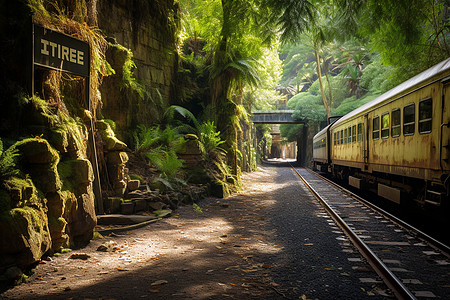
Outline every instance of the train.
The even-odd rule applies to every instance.
[[[371,101],[332,122],[313,137],[313,168],[345,181],[352,187],[363,190],[370,190],[382,197],[400,205],[414,203],[424,207],[433,207],[449,209],[450,199],[450,57],[436,65],[406,81]]]

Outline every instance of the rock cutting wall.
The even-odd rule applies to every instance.
[[[107,58],[117,74],[105,78],[101,88],[103,105],[102,112],[105,118],[113,119],[117,123],[116,132],[121,140],[129,141],[128,131],[138,124],[151,125],[160,113],[157,108],[162,102],[166,104],[170,102],[172,91],[172,84],[177,68],[177,55],[176,51],[178,7],[174,0],[156,0],[152,1],[134,0],[99,0],[97,4],[98,14],[98,26],[108,37],[109,42],[113,44],[119,44],[131,50],[136,67],[133,73],[138,82],[144,86],[150,97],[144,99],[138,99],[142,97],[129,89],[124,88],[122,69],[125,63],[123,49],[111,47],[107,54]]]

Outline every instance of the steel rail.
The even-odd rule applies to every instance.
[[[446,256],[450,259],[450,246],[446,245],[427,234],[415,227],[409,224],[388,212],[377,206],[349,190],[341,186],[327,178],[322,176],[307,168],[304,168],[309,172],[319,178],[329,183],[348,194],[356,200],[367,206],[373,210],[383,215],[404,229],[413,233],[419,238],[425,241],[432,247],[442,252]]]
[[[292,169],[324,207],[338,225],[339,225],[355,246],[366,259],[375,271],[382,279],[387,286],[392,290],[397,299],[417,299],[392,272],[388,268],[376,255],[357,235],[323,198],[319,195],[309,183],[300,175],[296,169],[291,166]]]

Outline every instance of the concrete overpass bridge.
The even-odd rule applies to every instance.
[[[303,120],[298,121],[293,119],[292,116],[294,110],[275,110],[271,111],[252,111],[253,116],[252,120],[254,124],[304,124],[307,123]]]
[[[272,147],[275,144],[281,144],[281,136],[279,130],[279,124],[306,124],[306,120],[295,120],[291,117],[295,110],[274,110],[272,111],[253,111],[252,114],[253,115],[252,120],[254,124],[272,124],[273,126],[272,130],[273,142]],[[306,156],[306,143],[305,139],[300,139],[296,142],[297,152],[297,161],[304,165]],[[302,136],[305,137],[307,136],[307,126],[302,126]]]

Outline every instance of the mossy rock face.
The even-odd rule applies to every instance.
[[[108,151],[119,151],[124,150],[127,146],[125,143],[116,138],[114,132],[106,121],[100,120],[99,119],[96,123],[96,128],[100,131],[103,141],[105,145],[105,150]]]
[[[66,220],[64,218],[60,217],[59,218],[55,217],[49,217],[48,220],[48,225],[49,229],[52,239],[52,241],[58,239],[64,234],[67,223],[68,224]]]
[[[67,220],[68,224],[66,231],[69,235],[71,239],[71,246],[77,247],[84,244],[88,243],[93,236],[94,228],[97,224],[97,220],[95,212],[94,200],[94,196],[91,190],[87,192],[77,196],[76,202],[76,206],[73,206],[69,213],[62,216]]]
[[[61,189],[62,185],[56,165],[54,165],[46,168],[44,167],[33,167],[30,171],[32,179],[35,184],[37,188],[45,194],[49,193],[56,192]]]
[[[223,182],[219,181],[215,181],[215,182],[210,183],[210,191],[212,196],[220,198],[227,198],[229,195],[230,197],[230,191],[227,184]]]
[[[49,218],[52,217],[57,217],[62,216],[65,210],[65,204],[66,200],[65,197],[65,193],[58,191],[59,192],[51,193],[47,194],[46,199],[47,197],[47,202],[48,214]]]
[[[3,214],[0,218],[0,253],[2,253],[2,260],[0,263],[0,270],[2,266],[2,261],[8,261],[14,260],[14,263],[21,268],[26,267],[40,260],[44,253],[45,253],[51,248],[51,239],[48,226],[47,216],[43,211],[28,207],[22,208],[15,208],[8,212]]]
[[[48,142],[44,139],[38,138],[29,138],[31,139],[26,139],[17,143],[15,147],[20,151],[27,163],[32,164],[56,164],[59,160],[59,156],[56,150],[52,148]]]
[[[197,155],[201,156],[202,153],[200,141],[198,139],[195,135],[190,134],[185,136],[185,141],[178,146],[177,150],[177,154],[186,155]]]
[[[120,165],[125,164],[128,162],[129,158],[126,152],[117,151],[113,151],[106,154],[107,163],[113,165]]]
[[[48,135],[48,139],[49,143],[53,145],[59,152],[63,153],[67,151],[67,147],[69,146],[68,134],[66,130],[64,128],[60,127],[55,127],[57,128],[51,128]]]
[[[10,203],[9,201],[10,208],[22,207],[27,206],[43,207],[42,199],[37,196],[37,191],[33,183],[30,179],[24,179],[13,177],[5,181],[5,186],[6,191],[9,195]]]
[[[92,166],[89,160],[85,159],[76,159],[74,160],[69,160],[63,161],[59,163],[57,168],[59,173],[64,181],[69,181],[68,184],[71,187],[75,187],[79,185],[79,184],[83,184],[87,185],[94,181],[94,175],[93,171]]]

